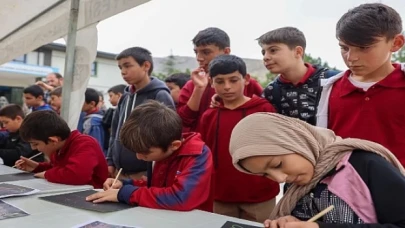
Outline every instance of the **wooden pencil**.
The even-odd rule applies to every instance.
[[[42,152],[41,152],[27,159],[30,160],[31,160],[36,157],[42,154]],[[16,168],[16,165],[15,165],[11,168]]]
[[[332,205],[323,210],[319,213],[307,221],[308,222],[314,222],[318,219],[320,218],[333,209],[334,209],[334,205]]]
[[[116,176],[116,177],[113,182],[111,186],[111,187],[115,184],[119,177],[122,171],[122,169],[121,167]]]

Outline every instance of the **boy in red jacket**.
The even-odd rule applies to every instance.
[[[203,139],[211,149],[213,153],[215,171],[214,180],[214,212],[225,215],[260,222],[264,222],[275,205],[275,198],[279,192],[279,184],[264,177],[247,175],[236,170],[233,165],[229,150],[229,144],[232,130],[237,123],[246,116],[258,112],[276,112],[271,104],[264,99],[256,96],[250,98],[244,95],[244,88],[249,82],[250,78],[246,71],[246,66],[244,62],[241,58],[231,55],[222,55],[212,60],[209,66],[209,73],[215,91],[221,99],[223,103],[217,108],[208,109],[203,115],[199,126],[201,126],[200,130]]]
[[[20,135],[23,140],[30,143],[33,150],[37,150],[43,152],[46,156],[50,158],[50,163],[46,162],[39,163],[23,157],[16,162],[16,167],[22,170],[36,173],[35,177],[44,178],[50,182],[72,185],[91,185],[95,188],[101,188],[108,175],[107,164],[103,153],[97,141],[90,136],[81,134],[77,130],[71,131],[66,122],[54,111],[45,110],[31,113],[24,120],[20,128]]]
[[[195,131],[198,127],[199,120],[205,111],[209,108],[211,99],[215,92],[215,91],[209,84],[208,75],[204,75],[204,73],[208,74],[208,65],[216,56],[230,53],[230,38],[222,29],[210,27],[201,31],[193,38],[194,50],[197,60],[199,64],[199,68],[193,71],[191,75],[191,80],[187,82],[181,90],[177,107],[178,114],[179,114],[183,121],[184,131]],[[256,81],[252,79],[248,83],[244,88],[244,96],[251,97],[254,95],[260,96],[262,92],[262,86]],[[203,76],[199,75],[200,71]]]
[[[110,178],[104,183],[104,191],[89,196],[86,200],[96,203],[107,201],[119,202],[151,208],[184,211],[196,209],[212,211],[213,198],[210,190],[212,170],[212,156],[210,150],[201,139],[200,134],[196,133],[188,133],[182,134],[182,121],[175,111],[156,101],[150,101],[135,108],[121,129],[120,139],[123,145],[131,151],[136,151],[137,158],[149,162],[155,161],[152,175],[148,175],[147,180],[132,180],[118,181],[112,186],[114,179]]]

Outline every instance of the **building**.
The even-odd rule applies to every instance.
[[[36,81],[41,80],[48,74],[52,72],[64,73],[65,55],[66,45],[52,43],[43,46],[10,62],[0,66],[0,96],[4,96],[8,99],[10,103],[22,104],[22,92],[24,88],[35,83]],[[108,100],[107,90],[111,87],[118,84],[126,84],[122,78],[115,58],[116,54],[101,52],[97,52],[97,56],[95,61],[92,66],[90,79],[88,87],[104,92],[105,96],[105,100]],[[107,106],[110,105],[106,101]]]

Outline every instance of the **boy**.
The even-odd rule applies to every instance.
[[[155,161],[152,175],[148,175],[149,187],[145,180],[132,180],[118,181],[112,186],[114,179],[110,178],[105,182],[104,187],[105,192],[100,192],[87,197],[86,200],[96,203],[107,201],[119,202],[151,208],[184,211],[199,209],[212,212],[212,199],[210,189],[212,170],[212,156],[210,150],[201,139],[200,134],[196,133],[188,133],[182,134],[182,124],[181,119],[175,111],[156,101],[150,101],[135,108],[125,123],[120,134],[122,145],[134,152],[139,159],[150,162]]]
[[[291,117],[295,117],[313,125],[316,125],[316,108],[318,104],[321,88],[320,79],[330,77],[338,72],[304,62],[304,58],[306,45],[306,40],[304,34],[296,28],[292,27],[283,27],[271,31],[264,34],[258,38],[258,42],[262,49],[263,58],[264,64],[269,71],[274,74],[278,74],[277,78],[268,85],[264,90],[262,96],[275,106],[278,113]]]
[[[71,131],[65,121],[55,112],[46,110],[32,113],[25,118],[20,129],[20,135],[23,140],[29,142],[32,148],[40,151],[50,158],[50,163],[44,162],[40,163],[30,160],[25,157],[21,157],[16,163],[16,168],[30,172],[34,172],[36,177],[43,178],[50,182],[71,185],[91,185],[95,188],[101,188],[108,175],[107,165],[102,151],[95,139],[89,136],[81,134],[77,130]]]
[[[108,91],[109,97],[109,101],[113,107],[114,108],[111,108],[107,109],[103,117],[102,122],[104,129],[105,135],[104,139],[105,137],[103,148],[106,151],[108,151],[109,145],[109,141],[111,133],[111,125],[113,117],[115,110],[115,108],[118,104],[119,100],[124,93],[125,91],[126,85],[122,84],[111,87]]]
[[[194,51],[196,54],[196,58],[199,64],[199,68],[193,71],[191,75],[191,80],[187,82],[180,92],[179,101],[177,109],[178,112],[183,121],[183,125],[185,130],[195,131],[198,127],[199,120],[204,112],[209,108],[211,97],[215,94],[215,90],[209,85],[208,75],[208,65],[212,59],[219,55],[226,54],[230,54],[230,38],[222,29],[210,27],[201,31],[194,37],[192,41],[194,45]],[[249,97],[256,95],[260,96],[262,92],[262,88],[258,82],[252,79],[250,79],[249,84],[245,86],[244,94]]]
[[[18,159],[22,156],[26,157],[30,157],[40,152],[36,150],[34,152],[30,146],[28,142],[23,141],[19,135],[19,131],[20,127],[25,115],[21,107],[15,104],[7,105],[0,109],[0,123],[4,126],[8,133],[0,139],[0,157],[3,161],[4,165],[12,167]],[[40,162],[44,162],[44,157],[45,156],[41,155],[34,158],[35,161]]]
[[[50,104],[53,110],[54,110],[59,114],[60,114],[62,103],[62,87],[58,87],[56,88],[50,92],[50,98],[51,96],[50,103]]]
[[[336,26],[336,37],[338,38],[342,56],[349,70],[329,79],[325,84],[320,101],[318,125],[332,129],[338,135],[342,137],[359,138],[376,142],[383,145],[393,152],[401,163],[405,165],[405,80],[405,66],[391,63],[391,54],[399,50],[404,44],[404,37],[402,33],[402,21],[400,15],[391,7],[378,3],[371,4],[363,4],[350,10],[342,16]]]
[[[180,91],[186,83],[186,82],[190,80],[190,75],[185,73],[174,73],[165,79],[165,82],[171,92],[171,95],[176,105],[178,103],[179,99]]]
[[[102,124],[102,121],[104,113],[99,108],[98,104],[100,99],[99,94],[96,90],[91,88],[87,88],[85,92],[85,99],[84,103],[82,107],[82,112],[86,113],[83,119],[83,127],[78,129],[84,134],[89,135],[96,139],[99,144],[101,148],[104,148],[104,134],[105,136],[104,128]]]
[[[217,95],[221,98],[223,104],[216,108],[208,109],[203,115],[199,126],[203,126],[200,130],[203,139],[212,151],[214,162],[215,171],[214,180],[214,213],[260,222],[265,221],[275,205],[275,198],[279,192],[279,184],[259,176],[249,176],[238,171],[234,168],[229,151],[229,144],[232,131],[235,125],[246,116],[258,112],[275,112],[273,106],[264,99],[256,96],[250,98],[244,95],[245,86],[249,84],[250,77],[246,71],[246,66],[244,62],[241,58],[231,55],[221,55],[212,60],[209,65],[209,71],[210,79]]]
[[[97,92],[99,96],[99,102],[97,106],[97,108],[103,112],[103,114],[106,110],[107,112],[107,109],[105,105],[104,99],[104,95],[103,91],[97,91]]]
[[[32,112],[42,110],[52,110],[52,109],[49,105],[45,103],[44,98],[44,92],[42,88],[40,86],[36,85],[32,85],[24,89],[23,92],[24,101],[27,106],[31,108]]]
[[[133,47],[123,51],[116,57],[123,79],[129,84],[120,100],[116,109],[111,126],[111,130],[110,145],[108,151],[107,160],[109,167],[109,173],[114,178],[116,170],[122,169],[121,176],[137,179],[141,178],[145,173],[147,166],[147,162],[137,159],[134,153],[122,146],[118,138],[122,126],[133,109],[147,100],[156,100],[163,103],[174,109],[174,104],[169,91],[165,83],[154,77],[150,76],[153,70],[153,60],[150,52],[146,49],[139,47]]]

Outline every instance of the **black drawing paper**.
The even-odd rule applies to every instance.
[[[100,203],[95,204],[91,202],[86,201],[86,197],[92,194],[97,193],[97,191],[90,190],[83,191],[65,194],[56,195],[41,197],[38,198],[51,202],[67,206],[87,210],[95,211],[104,213],[117,211],[127,209],[132,207],[126,204],[110,202]]]
[[[0,220],[4,220],[5,219],[21,217],[29,215],[29,214],[15,207],[4,202],[0,200]]]
[[[0,175],[0,183],[5,182],[15,181],[24,180],[35,179],[34,174],[25,172],[20,173],[8,174]]]
[[[229,221],[228,221],[220,228],[263,228],[261,227],[255,226],[243,224]]]

